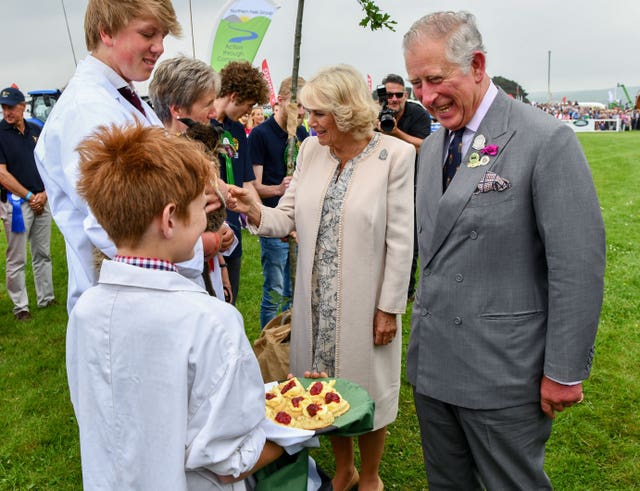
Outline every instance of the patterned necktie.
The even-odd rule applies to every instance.
[[[139,111],[146,116],[145,112],[140,99],[134,91],[128,86],[125,86],[118,89],[118,92],[126,99]]]
[[[454,131],[454,136],[449,146],[447,157],[444,163],[443,170],[443,192],[445,191],[453,178],[462,160],[462,137],[465,129],[464,127]]]

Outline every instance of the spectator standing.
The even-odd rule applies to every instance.
[[[8,294],[14,305],[13,312],[17,320],[26,320],[31,319],[25,275],[25,267],[27,259],[27,241],[30,246],[35,287],[38,307],[45,308],[55,303],[52,275],[52,267],[50,251],[51,225],[51,211],[48,203],[46,190],[37,169],[33,152],[40,133],[40,128],[24,119],[24,113],[26,106],[24,94],[14,87],[7,87],[0,92],[0,102],[3,112],[3,119],[0,123],[0,185],[8,191],[7,202],[1,204],[5,209],[2,215],[7,241],[6,264],[6,281]]]
[[[287,130],[289,115],[288,107],[291,97],[292,80],[290,76],[281,83],[277,99],[281,109],[271,118],[251,131],[248,142],[249,158],[252,164],[255,177],[254,186],[264,205],[272,208],[276,207],[281,196],[285,193],[291,179],[287,174],[288,141],[289,137]],[[285,310],[289,308],[291,295],[289,252],[289,241],[294,238],[282,238],[260,237],[261,253],[261,261],[263,273],[263,290],[260,311],[260,323],[262,328],[277,315],[278,309]],[[296,154],[300,144],[309,134],[302,124],[305,112],[302,104],[298,103],[296,118]],[[304,85],[304,80],[300,76],[297,87],[301,89]]]
[[[402,77],[396,74],[389,74],[382,81],[387,93],[387,105],[395,114],[393,129],[388,134],[411,144],[416,148],[416,162],[414,175],[417,179],[418,171],[418,160],[421,143],[431,134],[431,119],[428,112],[419,103],[408,101],[408,93]],[[415,294],[415,276],[418,258],[418,245],[416,224],[414,219],[414,246],[409,284],[407,294],[409,301],[413,301]],[[415,185],[414,187],[414,202],[415,200]]]
[[[264,104],[268,99],[268,85],[264,79],[261,71],[244,61],[228,63],[220,72],[221,86],[218,96],[214,102],[216,116],[211,122],[215,125],[220,126],[223,131],[222,142],[226,154],[220,159],[221,167],[220,171],[221,177],[226,183],[247,188],[257,197],[253,184],[255,178],[252,167],[247,154],[247,138],[244,126],[239,120],[243,115],[247,114],[255,104]],[[226,257],[227,268],[232,289],[232,297],[234,305],[238,297],[240,277],[242,250],[242,226],[240,214],[230,210],[227,214],[227,221],[234,232],[239,242],[231,254]]]

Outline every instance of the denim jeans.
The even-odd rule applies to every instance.
[[[263,292],[260,313],[261,329],[273,318],[278,314],[279,310],[283,311],[289,308],[292,295],[291,290],[289,260],[289,243],[281,241],[279,238],[270,238],[260,237],[261,251],[261,261],[263,272]]]

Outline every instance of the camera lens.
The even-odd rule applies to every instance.
[[[381,130],[385,132],[389,132],[392,131],[395,125],[395,120],[393,116],[388,113],[384,113],[379,116],[380,122],[380,126]]]

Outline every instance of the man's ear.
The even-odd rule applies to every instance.
[[[168,203],[164,208],[161,217],[161,221],[160,226],[161,232],[165,239],[170,239],[173,237],[175,230],[176,220],[175,216],[176,206],[174,203]]]
[[[478,83],[482,81],[485,75],[486,69],[486,58],[484,53],[480,51],[475,51],[472,60],[471,64],[471,68],[475,81]]]
[[[100,32],[100,37],[103,44],[108,47],[112,47],[114,43],[113,37],[109,32],[108,34],[105,30],[101,29]]]

